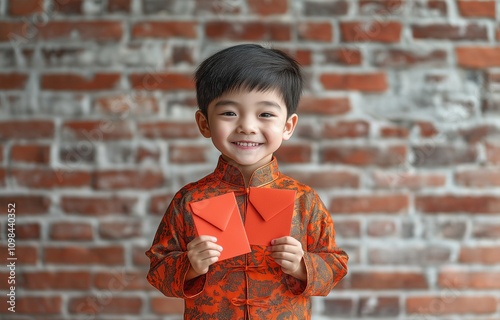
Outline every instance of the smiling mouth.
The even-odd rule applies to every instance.
[[[250,142],[234,142],[232,143],[238,146],[245,147],[256,147],[260,145],[260,143]]]

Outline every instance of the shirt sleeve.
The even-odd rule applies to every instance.
[[[314,197],[311,203],[310,212],[310,219],[307,225],[307,249],[304,254],[304,260],[306,268],[307,279],[305,283],[288,275],[287,281],[290,289],[294,294],[301,294],[307,296],[326,296],[333,288],[347,273],[348,256],[345,251],[336,246],[334,224],[329,212],[317,194],[313,191]]]
[[[185,279],[190,267],[190,262],[187,256],[187,243],[196,237],[195,228],[192,219],[188,219],[182,201],[182,196],[178,193],[171,202],[160,223],[157,230],[151,247],[146,253],[150,260],[150,267],[147,277],[148,282],[165,295],[171,297],[185,298],[190,298],[195,296],[202,292],[206,279],[205,275],[186,281]]]

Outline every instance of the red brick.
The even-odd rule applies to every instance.
[[[51,120],[11,120],[7,122],[0,122],[0,140],[21,139],[52,139],[54,135],[54,122]]]
[[[339,121],[335,123],[326,123],[323,129],[322,133],[322,137],[329,139],[355,138],[366,137],[369,135],[369,122],[362,120],[352,121]]]
[[[470,46],[465,47],[459,47],[455,48],[455,53],[457,57],[457,62],[458,66],[466,68],[481,69],[485,68],[500,67],[500,47]]]
[[[55,171],[52,169],[46,168],[48,169],[12,169],[10,173],[11,178],[14,179],[17,186],[25,187],[35,189],[71,188],[76,188],[89,187],[91,182],[91,176],[89,172],[68,170],[70,171]]]
[[[124,248],[121,246],[104,246],[100,247],[78,246],[62,246],[58,247],[45,247],[45,264],[72,265],[123,265],[125,261],[124,256]]]
[[[136,39],[147,38],[156,38],[164,40],[171,38],[181,38],[183,39],[188,38],[193,39],[197,38],[197,26],[196,22],[190,21],[148,21],[144,22],[139,22],[133,25],[131,31],[132,37]]]
[[[364,297],[360,299],[358,309],[358,315],[365,317],[375,317],[384,318],[397,317],[400,313],[400,304],[399,297],[390,297],[382,296],[380,297]]]
[[[497,302],[495,296],[487,295],[477,295],[472,296],[458,295],[455,293],[448,293],[447,295],[427,296],[412,296],[407,298],[406,305],[407,313],[414,314],[429,314],[435,316],[450,314],[488,314],[496,312],[497,306]]]
[[[150,247],[133,247],[132,250],[132,255],[133,265],[138,266],[144,267],[145,271],[150,266],[150,262],[149,258],[145,255],[146,250],[150,249],[148,248]]]
[[[464,17],[475,17],[496,18],[496,8],[495,1],[493,0],[480,1],[474,0],[457,0],[457,4],[460,15]]]
[[[115,73],[111,73],[107,74],[103,73],[98,73],[90,77],[74,74],[48,74],[42,75],[41,86],[43,90],[66,91],[70,90],[73,91],[89,91],[108,90],[115,89],[119,85],[120,75]]]
[[[108,12],[113,13],[118,12],[129,13],[131,8],[131,0],[108,0],[108,3],[107,8]]]
[[[6,182],[7,173],[6,169],[2,168],[0,168],[0,187],[2,187],[6,186],[7,183]]]
[[[418,196],[415,200],[415,205],[417,210],[423,213],[435,214],[444,213],[450,213],[454,214],[463,212],[463,213],[486,214],[497,214],[500,210],[500,197],[490,196],[486,195],[480,196],[454,195],[444,195],[440,196]]]
[[[439,13],[440,16],[446,16],[448,12],[448,8],[447,5],[446,0],[428,0],[427,3],[427,7],[435,12]]]
[[[335,222],[335,226],[336,236],[342,238],[360,238],[361,236],[361,226],[359,221],[353,220],[338,220]]]
[[[489,247],[483,246],[478,246],[474,247],[468,246],[470,247],[462,247],[460,251],[458,260],[460,263],[475,264],[498,265],[500,262],[500,246],[493,246]]]
[[[118,269],[112,272],[99,272],[94,275],[94,287],[101,290],[108,290],[114,292],[118,291],[147,290],[157,290],[152,286],[150,285],[145,276],[143,272],[126,272],[123,270]]]
[[[141,313],[142,305],[142,299],[139,297],[120,297],[112,294],[111,297],[106,296],[106,299],[100,299],[98,295],[92,296],[74,298],[70,298],[68,305],[69,312],[72,314],[99,315],[108,314],[137,315]]]
[[[373,183],[376,188],[392,188],[396,189],[405,188],[414,190],[440,187],[444,187],[446,183],[446,175],[437,173],[435,174],[413,173],[403,172],[387,172],[377,171],[372,174]]]
[[[74,241],[89,241],[94,239],[92,225],[88,223],[68,222],[58,222],[52,224],[50,230],[50,236],[51,240]]]
[[[329,49],[323,50],[324,62],[329,63],[343,65],[361,65],[362,61],[362,54],[359,49],[343,48],[338,49]]]
[[[160,195],[155,195],[150,197],[149,212],[150,212],[157,215],[163,215],[174,196],[173,194],[158,194]]]
[[[323,304],[324,306],[322,314],[328,316],[332,318],[336,318],[345,319],[351,317],[355,303],[352,298],[326,298]]]
[[[50,21],[39,30],[38,38],[45,40],[58,40],[62,41],[69,40],[75,40],[75,34],[79,40],[88,41],[119,41],[122,37],[124,33],[123,25],[121,21],[109,21],[99,20],[97,21]]]
[[[41,228],[39,223],[17,223],[16,226],[16,238],[19,239],[27,240],[32,239],[40,239],[41,233]]]
[[[86,197],[62,196],[60,206],[63,211],[70,214],[79,214],[91,216],[95,216],[117,214],[128,215],[134,212],[137,199],[112,196],[113,197],[104,197],[90,196]]]
[[[364,73],[353,74],[347,73],[343,74],[339,73],[333,73],[321,74],[320,79],[321,83],[326,90],[351,90],[367,92],[385,92],[388,88],[388,82],[386,73],[382,72],[376,72],[374,73]]]
[[[0,74],[0,90],[24,90],[28,79],[28,77],[26,74],[18,73],[4,73]]]
[[[161,150],[156,146],[152,147],[146,146],[142,147],[138,147],[136,151],[135,160],[136,163],[143,163],[148,162],[159,163]]]
[[[356,290],[400,290],[423,289],[428,289],[427,279],[423,273],[415,272],[389,272],[375,271],[369,272],[354,272],[347,278],[342,281],[342,288]]]
[[[25,195],[15,194],[9,195],[3,194],[0,198],[0,207],[6,208],[9,203],[16,203],[16,215],[47,214],[51,205],[51,201],[49,197],[36,195]]]
[[[154,297],[150,299],[151,306],[151,310],[156,314],[166,315],[183,314],[184,310],[184,303],[182,299],[166,297]]]
[[[102,239],[127,239],[139,237],[142,235],[142,226],[140,222],[136,221],[114,221],[112,222],[101,222],[99,228],[99,233]]]
[[[280,163],[307,163],[311,161],[312,154],[312,150],[310,145],[296,144],[283,144],[275,153],[276,157]]]
[[[436,50],[420,52],[415,50],[393,49],[378,49],[373,52],[373,65],[380,67],[406,68],[410,67],[427,66],[445,66],[447,63],[447,52],[444,50]]]
[[[299,40],[306,41],[329,42],[333,41],[333,28],[330,22],[303,22],[297,25],[298,31],[298,36]]]
[[[168,151],[169,157],[169,161],[172,163],[184,164],[193,163],[204,163],[208,160],[207,156],[208,148],[205,146],[186,146],[170,145]]]
[[[150,139],[180,139],[185,138],[189,139],[201,137],[197,126],[192,121],[188,122],[171,122],[164,121],[160,122],[140,123],[138,125],[138,131],[142,137]]]
[[[357,166],[369,166],[374,165],[383,167],[400,166],[405,163],[407,148],[403,146],[392,146],[382,149],[374,147],[361,147],[337,146],[335,147],[324,147],[322,153],[322,162],[329,163],[343,164]]]
[[[63,306],[63,302],[61,297],[35,296],[16,296],[16,307],[15,309],[17,314],[26,315],[28,314],[33,315],[41,316],[42,315],[57,315],[61,314]],[[6,303],[3,303],[0,312],[3,314],[7,314],[7,307],[10,306]]]
[[[289,24],[273,23],[251,22],[234,22],[216,21],[206,22],[205,29],[205,34],[208,39],[213,40],[226,40],[249,41],[291,41],[291,28]]]
[[[26,144],[28,145],[14,145],[11,147],[10,158],[11,161],[17,163],[22,163],[45,164],[49,164],[50,160],[50,145]]]
[[[488,41],[488,32],[486,27],[478,24],[468,24],[464,30],[464,26],[458,26],[446,24],[429,24],[427,25],[412,25],[412,32],[414,39],[437,39],[455,41],[467,40],[471,41],[478,40]]]
[[[60,271],[54,272],[44,271],[30,272],[23,272],[20,283],[24,289],[33,290],[86,290],[90,289],[91,279],[90,273],[86,271]]]
[[[472,144],[482,142],[489,138],[495,139],[494,138],[500,136],[500,128],[496,126],[492,125],[479,125],[474,127],[465,129],[458,130],[457,134],[463,138],[468,144]]]
[[[500,238],[500,223],[487,222],[485,223],[476,222],[473,227],[472,234],[473,238],[484,239],[496,239]]]
[[[366,14],[372,15],[376,14],[385,16],[390,15],[401,14],[403,11],[406,4],[403,0],[360,0],[359,4],[361,13]]]
[[[133,89],[142,90],[161,90],[165,91],[182,90],[194,90],[195,88],[193,79],[191,75],[182,73],[166,73],[162,74],[156,73],[147,73],[145,74],[133,74],[129,76],[129,80]]]
[[[18,243],[16,243],[15,254],[16,259],[17,257],[17,265],[23,265],[21,266],[32,265],[36,265],[38,262],[38,248],[33,246],[25,245],[21,245]],[[0,248],[2,250],[0,253],[0,257],[3,261],[7,261],[7,256],[8,252],[7,245],[1,245]],[[7,208],[7,206],[4,207]]]
[[[340,22],[340,28],[342,40],[344,42],[371,42],[394,43],[401,42],[402,26],[400,22],[392,21],[380,21],[370,20],[372,21],[356,22],[358,21],[350,22]]]
[[[442,270],[439,272],[438,283],[441,288],[447,289],[451,288],[464,289],[472,289],[485,290],[500,289],[500,272],[495,272],[493,271],[489,272],[469,271],[447,270]]]
[[[14,16],[28,16],[33,14],[43,12],[43,0],[10,0],[8,6],[8,11],[9,15]]]
[[[248,3],[249,9],[251,13],[261,16],[277,15],[286,14],[288,10],[288,0],[255,0]]]
[[[324,17],[339,16],[348,14],[349,6],[349,1],[343,0],[338,1],[330,1],[326,2],[322,1],[305,1],[303,5],[303,11],[305,16],[320,16]]]
[[[10,41],[14,45],[24,44],[28,43],[30,39],[27,38],[25,34],[26,32],[26,27],[24,22],[10,21],[0,21],[0,42]]]
[[[398,235],[397,225],[394,221],[386,220],[375,220],[370,222],[367,228],[367,235],[370,237],[378,238],[389,237],[394,237]]]
[[[394,194],[390,195],[368,195],[346,196],[339,196],[332,199],[330,204],[330,208],[333,213],[340,213],[344,214],[357,213],[380,213],[385,214],[392,213],[390,214],[407,213],[409,206],[409,199],[407,195],[401,195]]]
[[[426,145],[413,147],[413,153],[414,155],[412,164],[416,167],[426,167],[430,168],[450,166],[468,163],[475,163],[477,159],[478,155],[476,148],[473,146],[464,146],[457,147],[449,145],[437,145],[434,141]]]
[[[163,174],[159,171],[149,171],[127,170],[120,170],[118,171],[101,171],[95,172],[93,176],[94,188],[100,190],[134,189],[149,189],[158,188],[162,186],[164,182]]]
[[[307,96],[303,96],[299,103],[298,112],[301,114],[333,115],[339,115],[347,113],[351,110],[351,106],[350,101],[348,97],[331,98],[325,97]]]
[[[159,104],[155,97],[137,94],[131,95],[121,95],[105,96],[97,98],[94,102],[94,109],[106,115],[110,114],[119,117],[123,119],[132,115],[134,116],[151,115],[157,114],[159,110]]]
[[[455,181],[457,185],[476,188],[478,187],[482,188],[493,187],[500,187],[500,171],[497,169],[489,169],[482,168],[478,169],[455,172]]]
[[[298,180],[299,181],[316,189],[346,188],[359,188],[360,184],[360,178],[358,174],[345,171],[336,171],[321,169],[322,170],[310,171],[303,170],[297,171],[291,171],[287,170],[285,173]]]
[[[409,134],[409,132],[408,128],[404,127],[390,126],[385,126],[380,129],[380,133],[382,137],[387,138],[407,138]]]
[[[496,145],[492,143],[486,143],[486,152],[487,162],[493,164],[500,164],[500,145]]]
[[[83,12],[83,1],[85,0],[68,0],[58,1],[56,0],[55,6],[55,11],[66,15],[82,14]]]
[[[298,63],[302,66],[308,66],[312,64],[312,51],[310,50],[301,50],[299,49],[295,51],[297,52],[291,54],[292,57],[297,60]]]
[[[422,121],[418,121],[414,123],[416,124],[415,125],[419,127],[420,135],[420,136],[425,137],[432,137],[438,134],[438,130],[436,128],[433,123]]]
[[[451,262],[451,248],[433,245],[426,246],[417,246],[405,245],[407,246],[389,247],[385,246],[380,248],[372,247],[368,248],[368,263],[371,265],[375,264],[378,265],[384,265],[392,267],[396,265],[419,266],[426,265],[445,264]]]
[[[88,140],[91,144],[100,142],[104,140],[110,140],[131,139],[133,135],[131,125],[129,122],[119,120],[110,119],[106,120],[98,121],[93,120],[75,121],[67,121],[62,124],[62,137],[67,139]]]

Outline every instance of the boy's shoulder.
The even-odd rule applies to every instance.
[[[280,184],[288,186],[287,188],[294,189],[298,191],[300,193],[311,195],[316,195],[316,191],[310,186],[304,183],[303,183],[296,179],[280,172],[280,180],[282,180]]]

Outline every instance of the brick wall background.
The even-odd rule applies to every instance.
[[[335,219],[338,243],[350,254],[350,275],[326,298],[314,298],[315,319],[500,319],[500,23],[500,1],[408,0],[247,0],[0,0],[0,204],[1,220],[0,319],[181,319],[182,301],[163,297],[144,280],[149,263],[144,254],[172,195],[183,185],[213,171],[218,155],[209,140],[202,139],[193,122],[196,105],[191,76],[198,63],[215,51],[237,43],[253,42],[285,50],[301,61],[309,81],[299,110],[301,119],[295,135],[277,154],[283,171],[316,188]],[[16,204],[16,314],[8,313],[7,204]]]

